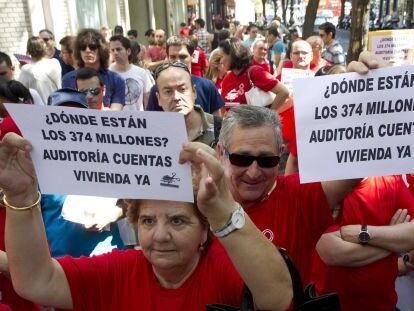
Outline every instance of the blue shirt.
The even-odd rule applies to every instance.
[[[196,76],[192,75],[191,78],[193,83],[196,87],[197,97],[195,101],[195,105],[202,107],[204,111],[211,114],[219,109],[224,106],[224,102],[221,96],[218,92],[216,87],[210,80]],[[159,90],[155,84],[151,89],[148,104],[145,111],[164,111],[159,105],[156,93]]]
[[[125,106],[125,82],[123,78],[118,74],[112,71],[105,69],[99,69],[98,72],[105,86],[105,95],[103,101],[105,107],[109,107],[113,103],[119,103]],[[68,87],[76,90],[76,79],[77,69],[64,75],[62,79],[62,87]]]
[[[62,209],[66,196],[62,195],[42,195],[42,214],[48,240],[51,251],[53,257],[61,257],[68,255],[75,257],[83,256],[87,256],[109,252],[114,248],[123,249],[124,245],[120,236],[117,223],[112,223],[110,227],[110,231],[95,232],[86,230],[83,225],[66,220],[61,216]]]

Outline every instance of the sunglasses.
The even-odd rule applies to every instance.
[[[47,43],[51,40],[53,39],[50,38],[43,38],[43,40],[46,44]]]
[[[95,88],[89,88],[81,89],[78,91],[86,95],[88,94],[86,93],[89,93],[94,96],[100,95],[99,94],[101,90],[101,88],[99,87]]]
[[[90,50],[93,51],[97,50],[99,46],[97,44],[93,43],[89,44],[83,44],[79,45],[80,50],[83,51],[84,51],[89,47]]]
[[[231,164],[236,166],[243,167],[247,167],[251,165],[255,160],[259,166],[259,167],[264,168],[272,168],[277,166],[280,160],[280,157],[275,155],[276,156],[255,156],[233,153],[229,153],[225,148],[225,152]]]
[[[180,68],[184,70],[188,73],[191,74],[189,69],[186,64],[180,61],[175,61],[177,62],[164,62],[160,65],[159,65],[155,71],[155,80],[157,80],[161,72],[171,67],[178,68]]]

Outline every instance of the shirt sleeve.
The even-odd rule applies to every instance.
[[[251,70],[250,74],[253,84],[261,89],[266,92],[271,90],[277,85],[279,81],[271,74],[263,69],[262,67],[258,66],[257,66]]]
[[[215,85],[210,80],[206,80],[208,81],[208,85],[210,92],[210,97],[209,95],[210,101],[210,113],[212,113],[216,111],[224,106],[224,102],[222,97],[218,91]]]
[[[273,49],[274,54],[280,54],[285,53],[285,47],[282,41],[280,41],[282,40],[278,41],[274,44]]]
[[[155,84],[151,89],[150,92],[148,103],[147,108],[146,106],[146,111],[163,111],[163,110],[159,105],[158,100],[156,96],[157,88]]]

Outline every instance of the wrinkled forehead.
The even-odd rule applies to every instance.
[[[151,216],[171,216],[181,214],[179,215],[192,216],[197,216],[196,210],[196,206],[192,203],[172,201],[150,200],[142,200],[141,204],[140,204],[138,213],[141,217],[142,215]]]
[[[172,66],[160,72],[156,81],[157,86],[161,89],[163,87],[169,85],[174,85],[183,84],[190,85],[192,84],[191,75],[191,74],[184,69],[183,68],[175,67]]]

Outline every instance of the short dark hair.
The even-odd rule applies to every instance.
[[[230,23],[229,20],[225,19],[227,20],[224,20],[223,25],[224,28],[228,29],[230,27]]]
[[[113,35],[109,40],[110,42],[119,41],[123,47],[127,50],[130,49],[131,51],[131,41],[127,38],[121,35]],[[132,60],[132,52],[127,59],[131,62]]]
[[[77,82],[77,80],[86,80],[95,77],[97,77],[99,80],[100,85],[103,86],[104,84],[99,74],[96,70],[92,68],[85,67],[77,70],[76,73],[75,81]]]
[[[277,28],[278,27],[272,26],[270,28],[269,26],[268,33],[269,34],[270,34],[274,36],[275,37],[280,37],[280,35]]]
[[[85,67],[85,64],[81,57],[81,53],[80,46],[86,43],[93,43],[97,44],[99,53],[100,61],[100,67],[107,70],[109,63],[109,50],[106,43],[105,39],[99,31],[95,29],[89,28],[81,29],[77,35],[74,44],[74,55],[77,60],[79,68]]]
[[[204,28],[205,24],[205,21],[201,18],[199,18],[195,20],[195,23],[199,25],[200,25],[201,28]]]
[[[336,34],[336,30],[335,26],[331,23],[329,22],[325,22],[319,26],[319,29],[324,31],[327,34],[331,33],[332,34],[332,38],[334,39]]]
[[[191,44],[190,40],[186,37],[178,36],[172,36],[167,40],[166,44],[166,48],[167,56],[169,55],[169,47],[172,46],[178,46],[180,47],[184,45],[191,56],[194,52],[195,46]]]
[[[140,53],[141,49],[140,45],[135,41],[131,41],[130,43],[131,47],[131,52],[130,57],[131,55],[130,61],[131,63],[136,65],[139,64],[140,59],[139,61],[138,54]]]
[[[52,40],[54,40],[54,36],[53,32],[48,29],[43,29],[39,31],[39,36],[40,34],[40,33],[45,32],[49,34],[51,36]]]
[[[224,26],[223,20],[219,19],[215,21],[214,24],[215,29],[218,31],[222,30]]]
[[[119,35],[123,35],[123,33],[124,31],[122,26],[118,25],[117,24],[114,28],[114,34],[117,35],[117,34]]]
[[[74,36],[64,36],[59,42],[59,44],[67,50],[68,50],[68,52],[72,54],[73,52],[73,46],[75,38]]]
[[[138,33],[137,30],[133,29],[132,29],[127,32],[127,36],[132,36],[136,38],[138,37]]]
[[[153,35],[155,33],[153,29],[149,28],[151,29],[146,30],[144,34],[145,37],[149,37]]]
[[[230,32],[228,29],[223,29],[219,31],[217,35],[218,42],[220,42],[227,39],[231,37],[231,33]]]
[[[222,49],[225,54],[230,56],[230,63],[229,70],[238,69],[244,69],[248,67],[251,62],[252,56],[250,49],[239,39],[234,37],[221,41],[218,46]]]
[[[0,51],[0,64],[4,62],[5,62],[8,67],[12,67],[12,63],[11,59],[8,54],[5,53]]]
[[[14,80],[8,80],[4,77],[0,77],[0,97],[4,97],[8,101],[12,103],[26,103],[33,104],[33,99],[28,88],[26,88],[23,84],[18,81]]]

